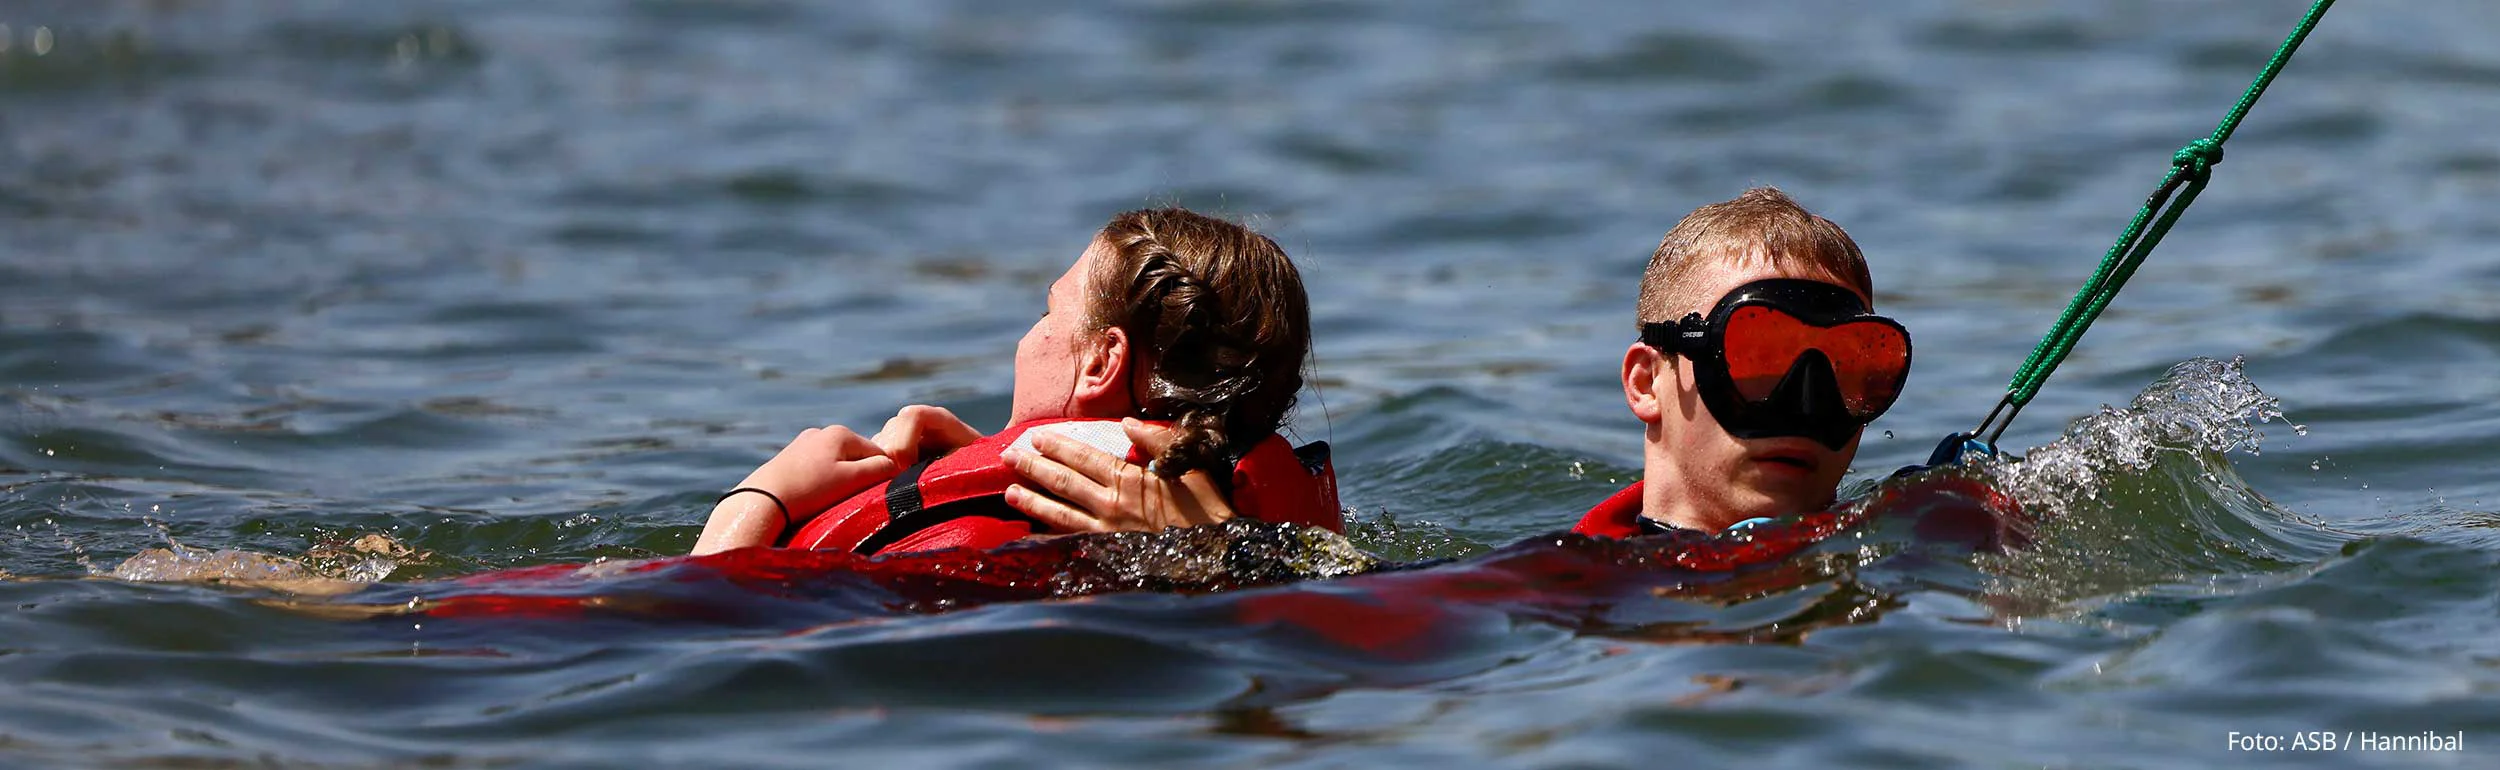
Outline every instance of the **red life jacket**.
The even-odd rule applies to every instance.
[[[1001,455],[1011,445],[1032,451],[1027,431],[1043,430],[1062,434],[1133,462],[1143,462],[1117,420],[1061,419],[1034,421],[1013,426],[947,454],[904,469],[895,478],[837,504],[804,524],[783,544],[789,548],[846,550],[870,556],[956,548],[991,549],[1048,529],[1004,503],[1005,488],[1022,481]],[[1294,448],[1284,438],[1270,433],[1235,462],[1229,481],[1229,501],[1236,514],[1266,522],[1310,525],[1343,531],[1335,480],[1325,441]]]
[[[1585,514],[1572,531],[1579,534],[1616,538],[1629,538],[1643,533],[1640,521],[1643,510],[1643,491],[1645,482],[1636,482],[1602,501]]]

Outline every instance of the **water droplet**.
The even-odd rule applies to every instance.
[[[1884,439],[1890,440],[1895,438],[1894,432],[1890,430],[1887,430],[1882,433]]]
[[[2321,470],[2321,462],[2313,460],[2309,465],[2310,470],[2315,471]]]
[[[2293,424],[2292,427],[2296,435],[2301,436],[2306,436],[2308,433],[2308,427],[2304,424]]]
[[[48,27],[38,26],[33,34],[31,41],[31,49],[34,55],[39,57],[48,54],[53,46],[53,33]]]
[[[44,448],[43,453],[47,456],[56,456],[55,451],[50,448]]]
[[[2368,489],[2370,485],[2365,482],[2360,485],[2360,489]]]

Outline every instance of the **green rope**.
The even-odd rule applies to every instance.
[[[2195,140],[2174,154],[2171,169],[2104,257],[2097,271],[2070,301],[2047,335],[2039,342],[2009,384],[2008,393],[1972,435],[1985,435],[1992,444],[2070,353],[2085,332],[2209,182],[2212,168],[2223,158],[2223,145],[2334,1],[2316,0],[2294,31],[2285,40],[2233,108],[2209,136]]]

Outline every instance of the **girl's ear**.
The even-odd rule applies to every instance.
[[[1095,405],[1125,414],[1133,403],[1130,385],[1132,378],[1132,351],[1129,338],[1123,329],[1113,326],[1093,335],[1084,343],[1078,364],[1078,373],[1073,395],[1080,407]]]

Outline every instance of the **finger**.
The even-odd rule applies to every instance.
[[[914,439],[916,431],[907,413],[899,413],[887,421],[871,441],[879,447],[881,453],[899,463],[908,464],[917,462],[918,446]]]
[[[1179,430],[1166,426],[1155,426],[1133,417],[1122,419],[1124,432],[1140,454],[1147,457],[1162,457],[1178,439],[1180,435]]]
[[[1183,525],[1178,521],[1173,521],[1169,480],[1146,472],[1140,467],[1123,465],[1118,471],[1115,499],[1121,506],[1118,512],[1131,518],[1145,531],[1157,531]]]
[[[857,459],[886,454],[882,447],[844,426],[838,425],[828,425],[819,434],[819,438],[827,443],[836,458],[844,460]]]
[[[1041,455],[1078,472],[1097,484],[1107,486],[1116,484],[1123,469],[1131,467],[1123,457],[1115,456],[1077,440],[1053,433],[1044,432],[1034,434],[1033,448]]]
[[[847,461],[857,465],[863,475],[879,479],[886,479],[898,474],[903,466],[891,457],[879,454]]]
[[[1012,485],[1006,490],[1005,499],[1008,505],[1044,524],[1053,531],[1073,533],[1104,531],[1104,526],[1099,520],[1064,502],[1030,490],[1020,485]]]
[[[902,408],[888,421],[875,438],[875,442],[899,462],[909,464],[927,456],[933,456],[968,445],[981,439],[984,435],[947,409],[928,405],[911,405]]]
[[[947,447],[951,449],[966,446],[983,438],[984,434],[963,420],[951,411],[942,407],[923,405],[906,406],[904,412],[913,416],[919,426],[916,432],[924,444],[933,444]]]
[[[1001,457],[1020,475],[1041,489],[1097,513],[1115,512],[1117,499],[1115,490],[1052,458],[1010,447]]]
[[[1219,523],[1235,516],[1228,499],[1211,473],[1202,469],[1194,469],[1178,477],[1182,490],[1167,492],[1176,500],[1185,495],[1192,504],[1180,504],[1183,517],[1191,524]],[[1149,424],[1135,418],[1123,418],[1124,432],[1142,455],[1160,458],[1178,439],[1181,433],[1174,428]]]
[[[1182,490],[1174,496],[1183,498],[1175,504],[1181,515],[1191,526],[1221,523],[1235,517],[1236,513],[1230,506],[1229,499],[1208,474],[1198,471],[1193,471],[1177,479]]]

